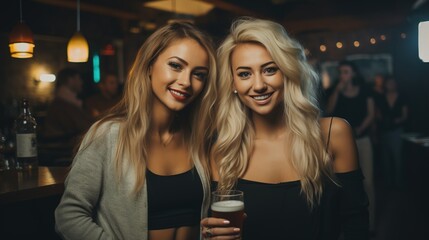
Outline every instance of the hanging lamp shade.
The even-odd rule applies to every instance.
[[[9,39],[9,45],[11,57],[18,58],[31,58],[33,55],[33,50],[35,46],[34,44],[33,35],[31,31],[27,25],[22,22],[20,22],[16,25],[15,25],[10,34]]]
[[[206,14],[214,8],[214,5],[208,2],[203,1],[199,0],[182,0],[178,1],[174,0],[159,0],[155,1],[146,1],[143,6],[147,7],[152,8],[164,11],[171,12],[178,14],[182,14],[196,16],[201,16]]]
[[[69,41],[68,44],[67,49],[68,61],[71,62],[86,62],[88,61],[89,51],[89,46],[87,41],[83,35],[79,32],[76,32]]]

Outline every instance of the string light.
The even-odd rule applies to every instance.
[[[335,51],[356,49],[360,48],[364,50],[368,47],[374,47],[378,45],[383,46],[381,43],[387,42],[395,39],[394,37],[401,39],[405,39],[408,37],[405,31],[393,34],[395,30],[393,29],[387,31],[384,28],[382,31],[369,29],[367,30],[363,30],[359,32],[354,32],[338,34],[337,36],[332,36],[332,34],[327,35],[327,34],[314,35],[304,38],[308,40],[307,44],[310,44],[314,46],[314,37],[319,38],[318,47],[319,45],[319,54],[328,52],[328,51]],[[328,43],[333,43],[332,46]],[[308,54],[306,49],[306,54]]]
[[[356,41],[353,42],[354,47],[358,48],[360,46],[360,42],[356,40]]]

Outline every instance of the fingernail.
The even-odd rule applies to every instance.
[[[226,224],[230,224],[230,221],[226,220],[224,220],[223,223]]]
[[[240,232],[240,229],[238,228],[234,228],[233,231],[236,232]]]

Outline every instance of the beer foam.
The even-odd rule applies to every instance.
[[[244,202],[237,200],[228,200],[224,201],[216,202],[211,205],[211,209],[214,211],[221,212],[232,212],[239,211],[244,209]]]

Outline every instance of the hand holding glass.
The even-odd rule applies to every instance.
[[[212,202],[211,206],[212,216],[216,218],[220,218],[225,219],[230,221],[230,226],[242,229],[243,225],[244,215],[244,207],[243,192],[236,190],[228,190],[226,191],[214,191],[212,194]]]

